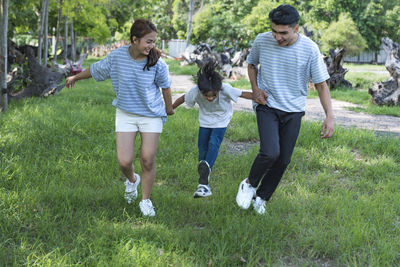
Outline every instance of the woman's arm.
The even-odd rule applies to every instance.
[[[172,102],[171,89],[169,88],[163,88],[162,91],[165,104],[166,111],[167,115],[172,115],[174,114],[173,105],[172,107]]]
[[[91,73],[89,68],[85,70],[84,71],[77,74],[73,76],[67,77],[65,83],[67,88],[73,88],[76,81],[83,79],[87,79],[92,77]]]

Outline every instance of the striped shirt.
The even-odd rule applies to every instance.
[[[129,53],[130,44],[112,51],[106,58],[91,65],[90,70],[92,77],[97,81],[102,81],[110,78],[117,98],[113,100],[113,105],[121,110],[138,115],[149,117],[161,117],[165,123],[167,116],[163,100],[161,94],[160,88],[169,88],[171,84],[171,80],[168,74],[168,67],[164,61],[160,58],[156,64],[148,70],[142,70],[146,64],[147,59],[138,61],[133,59]]]
[[[313,83],[320,83],[330,78],[328,72],[317,45],[307,37],[300,34],[296,42],[289,46],[279,46],[272,35],[272,32],[268,32],[257,35],[248,57],[247,62],[256,66],[260,64],[257,77],[257,83],[259,88],[266,91],[268,95],[267,106],[288,112],[301,112],[305,110],[306,97],[308,93],[308,82],[309,77]]]

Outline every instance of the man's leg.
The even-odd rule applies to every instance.
[[[279,156],[280,151],[279,144],[279,121],[274,109],[269,108],[266,106],[259,105],[256,109],[257,121],[260,139],[260,150],[252,165],[249,176],[240,183],[238,193],[236,197],[236,201],[239,207],[243,209],[248,209],[256,192],[255,188],[257,188],[261,180],[264,176],[268,169],[272,167],[272,166]]]
[[[304,114],[303,112],[297,113],[288,113],[281,111],[276,111],[279,116],[279,141],[280,153],[279,157],[265,174],[264,178],[262,180],[260,185],[257,190],[256,194],[262,199],[268,201],[276,189],[286,169],[290,162],[291,158],[298,136],[300,129],[301,123],[301,119]]]
[[[265,174],[272,166],[279,157],[280,152],[279,137],[279,119],[276,114],[275,110],[268,107],[259,105],[256,110],[257,118],[257,123],[259,132],[260,142],[260,148],[259,152],[254,161],[249,174],[248,181],[255,188],[257,188],[261,180]]]

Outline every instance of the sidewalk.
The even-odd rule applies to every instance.
[[[400,117],[381,115],[372,115],[348,110],[349,107],[357,107],[358,105],[338,100],[332,99],[332,103],[335,120],[335,124],[348,128],[355,127],[355,128],[372,130],[377,132],[393,134],[393,135],[400,136]],[[173,101],[185,92],[194,86],[191,76],[187,75],[171,75],[172,82],[171,88],[173,93]],[[318,98],[314,99],[306,99],[306,111],[304,119],[310,121],[322,121],[325,117],[323,109]],[[239,98],[238,102],[234,104],[234,109],[242,111],[253,111],[252,106],[252,101],[243,98]]]

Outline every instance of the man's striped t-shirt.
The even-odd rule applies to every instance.
[[[308,82],[309,77],[313,83],[320,83],[330,78],[328,72],[317,45],[306,36],[299,34],[299,37],[295,43],[289,46],[279,46],[272,35],[272,32],[268,32],[257,35],[248,57],[247,62],[256,66],[259,66],[257,78],[258,87],[268,93],[267,106],[288,112],[300,112],[305,111],[305,107],[306,97],[308,93]]]
[[[161,117],[165,123],[167,116],[161,93],[160,88],[169,88],[171,84],[171,80],[168,74],[168,67],[164,61],[160,58],[156,64],[148,70],[144,68],[148,59],[138,61],[133,59],[129,53],[130,44],[114,50],[102,60],[95,63],[90,66],[90,71],[93,78],[97,81],[102,81],[110,78],[117,98],[113,100],[113,105],[124,111],[138,115],[149,117]]]

